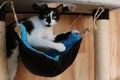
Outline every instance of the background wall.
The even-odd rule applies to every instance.
[[[92,29],[83,39],[81,46],[81,47],[77,56],[77,57],[72,65],[64,72],[62,74],[52,78],[48,78],[37,76],[32,74],[28,71],[25,68],[21,62],[19,62],[19,64],[17,74],[15,80],[94,80],[94,36]],[[120,31],[119,32],[120,28],[120,11],[110,12],[110,25],[111,33],[110,31],[111,39],[110,37],[111,53],[111,70],[110,76],[111,74],[111,80],[120,80],[120,48],[119,50],[120,44],[120,35],[119,37]],[[57,34],[61,33],[62,32],[70,31],[72,28],[69,27],[72,23],[79,15],[62,15],[60,20],[57,25],[55,25],[54,29],[54,33]],[[81,16],[77,22],[73,25],[74,29],[76,29],[80,31],[84,30],[85,28],[86,27],[92,23],[92,17],[90,16]],[[8,24],[14,21],[12,14],[10,13],[11,14],[7,14],[6,18],[7,24]],[[18,14],[19,19],[32,16],[37,14]]]
[[[112,13],[110,15],[110,19],[111,27],[110,25],[111,33],[110,31],[111,36],[110,40],[111,38],[110,46],[111,44],[111,50],[110,48],[111,52],[111,75],[110,73],[111,77],[111,80],[120,80],[120,48],[119,50],[120,44],[120,10],[119,9],[115,11],[110,12]]]

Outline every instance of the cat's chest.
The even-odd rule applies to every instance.
[[[34,29],[33,29],[28,37],[30,39],[34,39],[32,38],[36,39],[40,39],[42,38],[46,39],[53,35],[53,28],[51,27],[47,27],[43,25],[45,25],[44,22],[45,24],[44,20],[41,20],[37,17],[39,16],[35,16],[29,19],[32,23],[34,27]]]
[[[29,38],[33,37],[32,38],[34,37],[35,38],[42,38],[46,39],[53,35],[53,31],[52,28],[40,28],[42,27],[38,28],[33,29],[33,30],[29,36],[31,37]]]

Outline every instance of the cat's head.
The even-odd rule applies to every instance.
[[[60,17],[60,15],[63,9],[63,4],[61,4],[55,8],[50,8],[46,5],[48,4],[34,4],[33,7],[34,9],[39,11],[39,19],[42,20],[43,20],[43,25],[44,23],[46,27],[50,27],[56,24]]]

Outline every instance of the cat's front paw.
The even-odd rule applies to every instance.
[[[66,48],[64,45],[65,44],[60,43],[59,42],[57,47],[56,47],[59,52],[64,52]]]
[[[73,33],[79,34],[80,32],[77,30],[72,30],[72,34]]]

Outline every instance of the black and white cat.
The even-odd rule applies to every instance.
[[[23,21],[21,21],[25,26],[27,31],[27,35],[29,44],[33,45],[31,46],[39,47],[50,48],[55,49],[61,52],[62,52],[66,49],[64,45],[58,41],[60,41],[63,40],[69,37],[72,31],[70,32],[65,33],[58,35],[53,35],[53,26],[56,24],[60,17],[60,14],[63,10],[63,6],[62,4],[55,8],[50,8],[45,4],[35,4],[33,5],[34,9],[39,10],[39,16],[34,16],[30,18]],[[17,58],[19,53],[18,50],[18,48],[17,43],[18,43],[15,36],[17,36],[15,32],[14,31],[14,27],[16,27],[12,24],[8,26],[6,30],[6,36],[7,40],[6,41],[7,50],[8,64],[9,76],[10,80],[13,80],[16,73],[18,60]],[[78,31],[75,32],[78,33]]]

